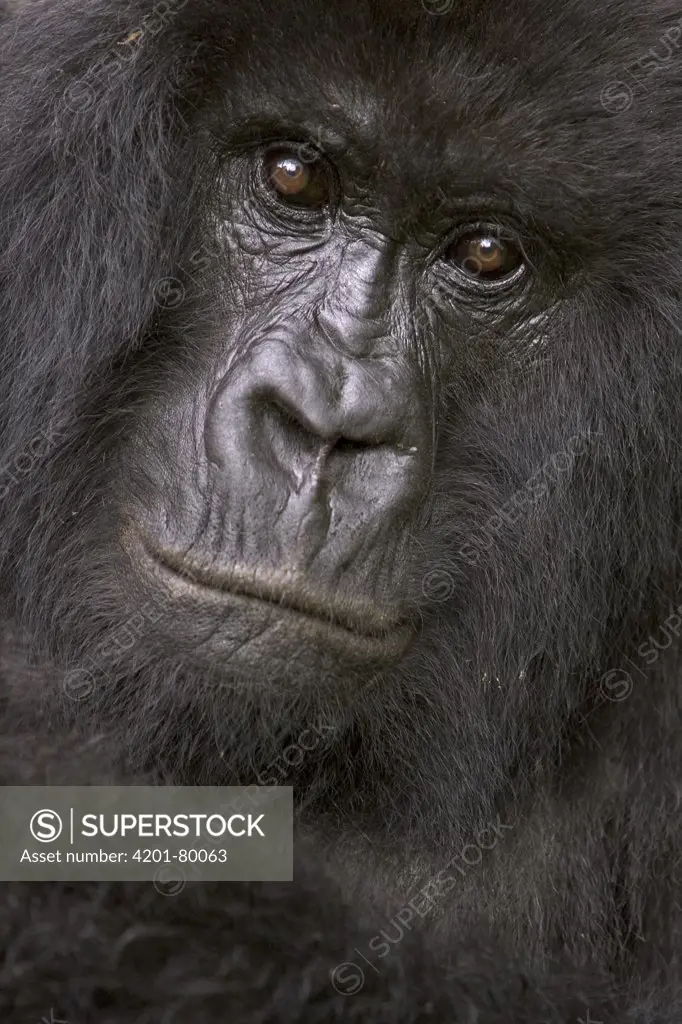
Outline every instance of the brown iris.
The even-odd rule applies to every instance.
[[[312,207],[321,206],[329,201],[329,183],[320,159],[311,162],[302,160],[294,151],[280,151],[266,158],[265,168],[266,176],[277,195],[286,203],[301,207]]]
[[[449,258],[468,276],[488,281],[501,279],[510,275],[523,264],[523,254],[518,246],[508,239],[504,239],[490,231],[481,230],[463,235],[451,247]]]

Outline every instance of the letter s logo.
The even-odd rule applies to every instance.
[[[60,817],[58,813],[50,809],[42,809],[33,815],[30,822],[30,832],[35,839],[41,842],[50,842],[56,840],[62,832],[63,825]]]

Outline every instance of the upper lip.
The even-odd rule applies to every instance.
[[[381,607],[364,597],[340,595],[331,596],[293,569],[269,569],[265,572],[240,564],[227,567],[206,566],[190,560],[183,554],[174,550],[144,542],[145,551],[157,562],[192,583],[238,596],[256,599],[341,627],[353,633],[370,638],[382,637],[406,625],[406,621],[396,609]]]

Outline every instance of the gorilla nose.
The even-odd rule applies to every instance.
[[[406,410],[400,401],[380,400],[378,382],[371,371],[359,365],[335,367],[330,373],[304,363],[283,368],[285,372],[270,374],[270,380],[252,391],[251,400],[254,410],[260,409],[269,422],[272,442],[291,440],[289,450],[293,453],[297,446],[312,451],[349,451],[375,446],[390,446],[398,450],[404,445],[403,436],[406,424]]]
[[[413,392],[392,362],[318,357],[297,358],[290,345],[272,343],[260,345],[250,358],[234,365],[221,383],[209,409],[206,427],[206,443],[209,460],[220,468],[233,458],[265,460],[272,467],[273,455],[282,472],[293,473],[300,480],[311,461],[330,466],[338,455],[364,454],[371,457],[371,449],[382,449],[382,458],[391,455],[397,458],[418,454],[421,446]]]
[[[373,360],[369,366],[360,360],[318,357],[299,358],[290,345],[268,341],[230,366],[208,408],[204,440],[224,523],[241,524],[234,528],[260,539],[259,550],[296,552],[295,559],[305,562],[330,543],[341,565],[344,551],[378,530],[383,531],[402,521],[423,495],[431,465],[431,431],[423,426],[431,422],[393,363]],[[335,559],[328,546],[328,558]]]

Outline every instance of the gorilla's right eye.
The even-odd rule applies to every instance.
[[[313,161],[305,161],[293,150],[280,150],[268,155],[264,161],[264,177],[279,199],[289,205],[306,208],[324,207],[330,200],[330,185],[326,171],[321,159]]]

